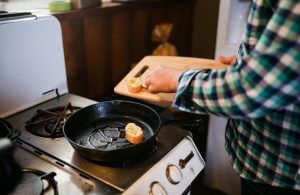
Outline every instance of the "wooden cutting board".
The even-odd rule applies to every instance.
[[[139,77],[143,80],[145,76],[155,68],[160,65],[161,65],[178,69],[185,70],[198,68],[200,69],[207,68],[212,69],[221,68],[225,68],[229,66],[224,64],[216,60],[204,59],[200,58],[178,57],[154,56],[146,56],[120,81],[114,89],[115,93],[143,100],[168,106],[172,104],[176,93],[163,93],[153,94],[147,91],[144,87],[140,92],[136,93],[132,93],[128,91],[126,81],[130,78],[135,77]]]

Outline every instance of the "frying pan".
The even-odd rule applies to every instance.
[[[63,129],[65,137],[77,152],[84,157],[93,161],[104,162],[113,162],[117,163],[122,162],[127,162],[138,157],[145,152],[153,149],[153,145],[156,141],[156,137],[161,125],[161,121],[157,112],[151,108],[143,104],[135,102],[119,100],[113,100],[94,104],[81,109],[71,115],[65,122]],[[144,133],[144,139],[140,144],[134,145],[128,142],[125,137],[125,125],[131,122],[134,123],[141,127]]]

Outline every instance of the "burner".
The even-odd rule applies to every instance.
[[[76,107],[71,105],[71,102],[64,107],[57,107],[46,110],[37,110],[36,115],[32,117],[29,121],[26,122],[25,128],[30,132],[36,135],[44,137],[48,137],[52,138],[63,137],[63,126],[67,118],[73,113],[80,109],[80,107]]]
[[[46,173],[42,171],[34,169],[22,169],[23,175],[22,174],[22,179],[15,189],[11,195],[24,194],[40,195],[50,191],[51,189],[53,190],[53,194],[56,195],[58,194],[57,186],[56,182],[54,178],[57,175],[54,172]]]

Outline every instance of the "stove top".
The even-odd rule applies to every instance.
[[[67,94],[33,107],[10,117],[6,118],[15,128],[20,129],[22,133],[16,144],[22,147],[30,150],[39,156],[59,165],[62,167],[67,167],[79,171],[84,178],[95,179],[115,188],[120,191],[124,191],[173,148],[187,135],[186,131],[173,126],[165,126],[161,128],[157,136],[158,142],[158,149],[148,158],[138,163],[126,167],[122,166],[120,167],[109,164],[101,164],[89,161],[78,155],[72,147],[64,137],[49,138],[31,133],[30,131],[26,130],[26,125],[36,114],[38,110],[50,110],[59,107],[64,107],[70,103],[76,107],[84,107],[96,103],[94,101],[72,94]],[[120,176],[126,176],[121,179]]]
[[[51,138],[63,137],[63,126],[67,118],[73,113],[80,109],[80,107],[73,106],[71,105],[73,104],[69,103],[68,104],[64,106],[60,106],[52,108],[46,110],[40,109],[36,110],[36,113],[30,120],[26,121],[25,128],[25,129],[34,134],[38,136],[46,137]]]
[[[110,187],[107,185],[94,179],[87,180],[81,177],[75,175],[71,172],[67,170],[62,169],[58,164],[49,163],[44,159],[39,158],[34,154],[20,147],[16,147],[14,155],[15,159],[18,163],[22,165],[22,168],[29,169],[36,169],[40,172],[43,172],[47,174],[51,173],[55,173],[54,179],[56,183],[56,187],[58,191],[58,194],[75,194],[77,195],[90,193],[105,194],[116,194],[121,193],[114,188]],[[44,193],[46,195],[53,195],[55,194],[53,186],[49,188],[51,189],[47,189]],[[44,185],[48,185],[47,183]],[[24,194],[26,193],[21,193]],[[36,193],[39,194],[41,193]]]

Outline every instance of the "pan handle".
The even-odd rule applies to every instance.
[[[203,123],[204,122],[200,119],[180,119],[178,120],[170,120],[162,121],[162,126],[168,125],[181,126],[190,127],[201,126]]]

